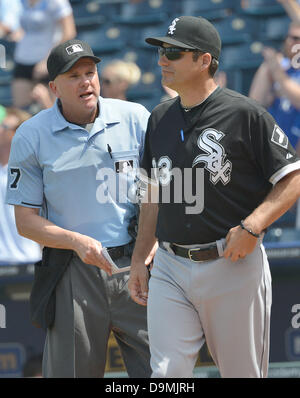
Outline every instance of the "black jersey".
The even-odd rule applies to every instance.
[[[146,135],[145,150],[141,167],[147,171],[149,178],[154,175],[160,180],[160,191],[159,210],[156,234],[159,240],[183,244],[207,243],[225,237],[229,229],[237,225],[245,218],[261,203],[277,181],[290,172],[300,168],[300,161],[283,131],[278,127],[270,114],[254,101],[236,92],[218,87],[202,104],[184,116],[179,97],[167,101],[158,105],[151,114]],[[193,195],[199,199],[199,204],[193,208],[191,201]],[[162,193],[165,189],[169,189],[169,196]],[[180,183],[180,172],[183,179]]]

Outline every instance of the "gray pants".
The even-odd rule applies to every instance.
[[[68,378],[82,377],[89,378],[103,377],[105,369],[107,348],[109,335],[112,330],[121,350],[124,361],[129,377],[150,377],[151,373],[150,366],[150,356],[148,344],[146,309],[132,301],[128,291],[127,284],[129,277],[129,271],[110,277],[103,271],[94,266],[84,264],[75,253],[70,264],[56,289],[56,312],[55,323],[47,332],[43,361],[43,377]],[[116,261],[119,267],[130,265],[130,257],[124,257]]]
[[[149,286],[148,311],[148,325],[151,356],[152,377],[193,377],[193,371],[200,348],[206,342],[213,359],[219,370],[222,377],[266,377],[268,369],[270,313],[271,305],[271,279],[268,262],[263,245],[258,244],[254,251],[244,259],[233,262],[222,257],[216,260],[199,263],[175,255],[161,248],[156,253]]]

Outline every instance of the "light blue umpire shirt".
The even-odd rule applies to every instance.
[[[124,101],[99,97],[99,113],[90,132],[81,126],[70,123],[61,115],[57,100],[52,108],[40,112],[22,124],[18,129],[13,139],[8,166],[8,179],[6,201],[9,204],[41,209],[41,215],[60,227],[87,235],[96,239],[107,247],[123,245],[132,240],[127,230],[130,218],[135,215],[135,180],[144,145],[144,138],[150,113],[142,105]]]

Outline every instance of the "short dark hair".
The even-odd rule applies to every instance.
[[[215,77],[214,76],[218,68],[219,64],[218,60],[212,56],[212,59],[208,70],[211,77]],[[198,59],[200,55],[204,54],[205,53],[199,50],[197,50],[193,52],[193,60],[195,63]]]

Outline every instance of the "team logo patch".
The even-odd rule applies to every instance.
[[[286,135],[281,129],[278,125],[275,124],[272,135],[271,140],[272,142],[281,147],[287,149],[288,145],[288,139]]]
[[[172,22],[168,29],[168,33],[169,35],[173,35],[176,29],[176,24],[179,20],[179,18],[175,18]]]
[[[68,55],[72,55],[74,53],[80,52],[84,51],[82,45],[78,43],[79,44],[74,44],[67,47],[66,46],[66,50],[68,54]]]
[[[133,160],[125,160],[123,161],[119,161],[115,162],[115,172],[118,173],[122,173],[127,174],[133,171],[133,168],[134,164]]]
[[[205,163],[205,169],[209,171],[210,175],[210,180],[215,186],[220,180],[225,186],[229,182],[231,178],[232,164],[228,159],[226,161],[226,154],[223,146],[218,142],[224,137],[224,133],[223,133],[212,128],[208,128],[203,131],[197,140],[197,144],[200,149],[206,152],[206,154],[202,154],[197,156],[194,160],[192,166],[193,167],[200,163]]]

